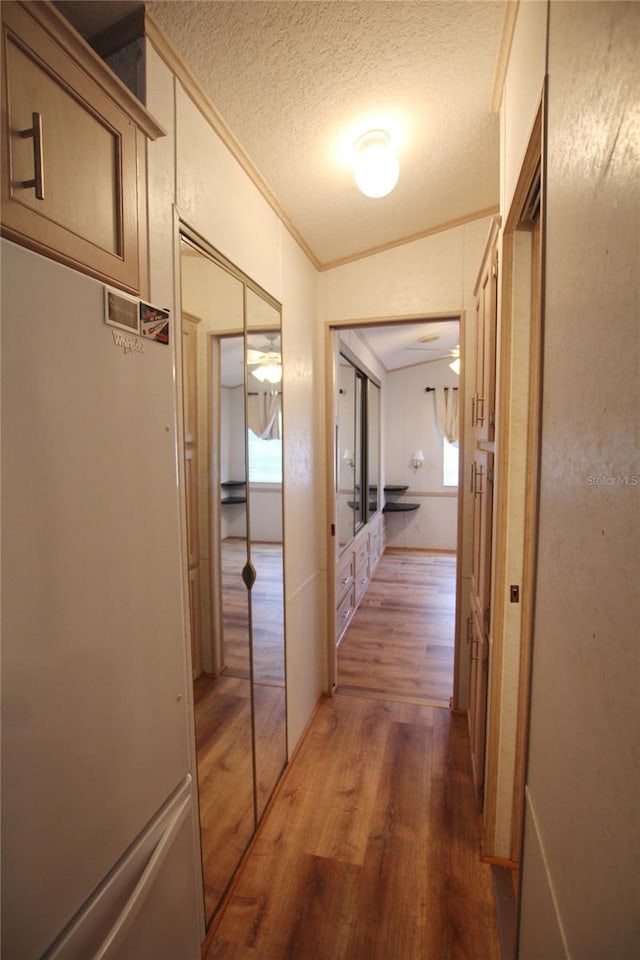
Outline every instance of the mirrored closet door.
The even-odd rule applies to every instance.
[[[282,488],[282,366],[280,305],[198,237],[185,230],[180,241],[182,300],[182,362],[188,570],[202,858],[206,919],[211,920],[250,841],[287,759]]]

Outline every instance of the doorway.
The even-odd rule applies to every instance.
[[[337,528],[343,528],[340,510],[361,502],[357,489],[365,482],[373,514],[345,540],[342,535],[329,540],[331,610],[339,643],[330,645],[329,667],[333,685],[339,692],[411,700],[449,708],[454,688],[458,494],[459,488],[458,435],[444,438],[438,408],[448,395],[452,406],[457,405],[462,317],[457,314],[371,321],[328,328],[328,349],[333,361],[329,387],[330,446],[328,456],[332,471],[331,511]],[[375,429],[379,452],[365,479],[342,492],[344,468],[352,461],[350,443],[342,440],[345,431],[343,404],[353,378],[343,371],[345,354],[367,376],[379,382],[379,415]],[[369,567],[368,585],[351,611],[342,596],[352,574],[358,586],[364,578],[357,567],[364,556]],[[357,546],[353,572],[344,569],[352,542]],[[381,530],[382,550],[372,547]],[[345,630],[339,629],[346,611],[349,620]],[[458,373],[449,366],[457,360]]]

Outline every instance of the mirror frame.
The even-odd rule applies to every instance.
[[[343,551],[380,508],[380,493],[377,480],[374,484],[370,475],[372,461],[371,452],[372,446],[377,449],[377,470],[379,475],[380,467],[380,416],[381,382],[342,340],[338,339],[336,345],[336,361],[339,366],[341,359],[345,360],[353,367],[355,392],[354,403],[355,428],[354,459],[354,487],[352,504],[355,512],[353,528],[349,539],[339,545],[339,552]],[[379,392],[377,418],[374,429],[375,436],[371,435],[372,419],[370,415],[371,395],[371,387],[377,388]],[[375,501],[370,498],[369,493],[375,487],[376,494]],[[338,477],[341,465],[338,461],[336,465],[336,477]],[[336,445],[336,457],[339,458],[339,447]],[[340,432],[338,424],[337,437]]]
[[[198,253],[237,280],[243,285],[242,308],[242,326],[237,335],[243,337],[244,385],[244,406],[245,426],[243,443],[246,469],[246,547],[247,563],[251,560],[251,519],[249,473],[247,415],[248,373],[246,350],[247,338],[252,333],[248,321],[248,290],[254,294],[277,314],[277,326],[282,344],[282,304],[272,296],[218,251],[199,234],[181,220],[178,225],[178,262],[183,241]],[[259,739],[256,726],[256,679],[254,675],[251,599],[251,590],[246,589],[249,608],[248,637],[250,657],[251,741],[252,746],[253,792],[253,829],[248,845],[254,836],[264,812],[288,763],[289,752],[288,735],[288,695],[286,661],[287,642],[286,635],[286,594],[284,557],[285,539],[284,494],[284,462],[280,487],[280,494],[282,505],[282,662],[283,684],[283,717],[281,734],[282,763],[278,765],[278,772],[265,800],[258,805],[256,748]],[[179,416],[182,434],[184,434],[184,418],[182,393],[184,389],[182,348],[181,337],[177,334],[176,342],[180,341],[176,358],[176,367],[180,369],[180,376],[177,382],[179,389]],[[204,908],[205,927],[209,928],[224,900],[224,893],[213,909]],[[219,547],[221,531],[219,509],[217,505],[211,512],[211,519],[219,518],[212,528]],[[195,781],[199,812],[201,799],[198,778],[198,752],[194,739]],[[220,477],[217,483],[212,482],[208,497],[220,503]],[[230,875],[225,890],[229,889],[242,858],[241,856]],[[221,595],[221,584],[212,584],[212,595]],[[185,314],[182,294],[180,317]],[[192,698],[194,724],[196,719],[194,698]],[[178,286],[182,293],[182,275]],[[209,429],[217,430],[213,422]],[[220,571],[218,562],[217,576],[219,580]],[[231,336],[226,331],[220,336]],[[184,435],[181,439],[184,448]],[[205,885],[203,876],[203,895]],[[283,460],[284,446],[281,455]]]

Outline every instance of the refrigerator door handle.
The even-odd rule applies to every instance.
[[[145,900],[171,848],[172,844],[190,809],[191,802],[190,797],[186,796],[171,818],[145,869],[131,894],[120,915],[107,936],[91,960],[109,960],[137,915]]]

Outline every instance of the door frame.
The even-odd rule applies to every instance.
[[[524,788],[527,752],[530,678],[536,580],[535,575],[538,540],[539,469],[541,421],[544,279],[544,206],[545,184],[544,142],[546,90],[545,84],[502,235],[502,255],[498,385],[499,395],[497,423],[493,590],[492,595],[492,655],[490,678],[484,821],[484,859],[517,868],[521,858]],[[505,607],[513,573],[509,568],[509,531],[512,460],[508,439],[501,427],[509,421],[514,384],[520,373],[528,379],[526,415],[525,485],[523,516],[518,530],[522,539],[522,564],[519,596],[520,602],[519,651],[516,671],[506,679],[505,637],[507,630]],[[531,235],[527,280],[531,285],[528,321],[528,363],[526,369],[514,370],[512,364],[516,271],[516,246],[526,231]],[[506,776],[500,751],[505,739],[506,706],[504,693],[505,683],[512,706],[516,711],[515,730],[506,737],[513,750],[513,780],[509,810],[509,857],[493,856],[505,832],[498,820],[499,793]],[[526,220],[533,187],[540,181],[540,209],[537,227]]]
[[[461,366],[459,404],[463,411],[465,370],[465,310],[429,312],[407,315],[392,315],[352,319],[328,320],[324,324],[325,387],[325,459],[327,588],[327,666],[328,688],[330,695],[335,694],[338,680],[336,634],[336,555],[337,503],[335,495],[336,457],[335,430],[336,406],[336,338],[342,331],[374,326],[402,325],[457,320],[459,324]],[[451,706],[456,711],[460,702],[460,671],[465,659],[461,656],[462,644],[466,642],[466,630],[461,603],[461,523],[464,487],[464,417],[460,416],[460,424],[458,494],[458,524],[456,554],[456,599],[454,641],[454,661]],[[381,447],[381,460],[384,461],[384,451]]]

